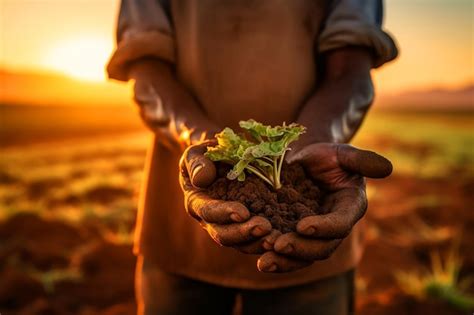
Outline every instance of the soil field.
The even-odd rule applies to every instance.
[[[8,131],[8,146],[2,146],[0,156],[0,313],[5,315],[54,314],[106,315],[133,314],[135,310],[133,282],[135,259],[131,252],[137,200],[143,173],[142,169],[150,136],[145,132],[133,133],[135,127],[111,128],[124,120],[122,126],[129,124],[130,115],[115,114],[115,121],[102,131],[97,126],[97,133],[74,131],[74,140],[57,136],[62,130],[47,131],[40,139],[29,139],[26,132]],[[414,314],[472,314],[466,303],[453,303],[452,292],[461,291],[465,298],[474,294],[473,282],[463,281],[474,276],[474,211],[474,157],[473,114],[399,113],[374,112],[368,118],[354,142],[358,146],[379,152],[392,160],[396,171],[388,180],[368,182],[369,209],[363,223],[366,227],[366,247],[357,275],[357,314],[369,315]],[[88,118],[75,123],[87,131]],[[432,289],[444,285],[445,291]],[[48,130],[48,126],[38,126],[42,130]],[[438,253],[443,263],[438,264]],[[15,134],[22,136],[16,141]]]

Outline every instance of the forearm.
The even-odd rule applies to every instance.
[[[201,138],[206,134],[215,133],[218,129],[217,125],[209,119],[198,103],[184,86],[176,79],[174,71],[171,65],[157,59],[142,59],[132,64],[129,73],[129,79],[135,80],[135,100],[141,108],[142,116],[146,114],[148,118],[153,118],[153,123],[152,128],[156,133],[168,138],[167,140],[180,143],[185,142],[195,141]]]
[[[329,52],[324,58],[324,71],[321,83],[302,108],[296,121],[308,127],[308,131],[301,139],[301,144],[305,145],[316,142],[348,142],[354,135],[360,126],[373,100],[374,92],[370,71],[372,64],[372,56],[369,50],[356,47],[349,47]]]

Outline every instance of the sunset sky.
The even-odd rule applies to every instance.
[[[37,71],[54,71],[64,73],[77,79],[101,82],[105,81],[103,67],[114,46],[114,28],[120,0],[0,0],[0,67],[14,71],[18,70]],[[396,93],[407,90],[441,87],[455,88],[474,82],[474,51],[473,0],[386,0],[386,10],[385,28],[395,36],[400,48],[400,59],[375,72],[377,88],[384,93]]]

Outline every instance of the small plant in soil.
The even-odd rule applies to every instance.
[[[273,127],[264,125],[254,120],[248,120],[239,122],[240,127],[246,130],[250,136],[250,141],[242,135],[237,134],[230,128],[226,128],[220,133],[216,135],[218,143],[217,147],[209,147],[206,156],[215,161],[224,161],[234,166],[227,176],[230,180],[238,179],[240,182],[245,180],[245,170],[254,174],[267,183],[277,189],[281,188],[281,172],[285,154],[290,143],[298,139],[301,134],[305,132],[305,127],[301,125],[293,123],[289,125],[284,124],[280,126]]]
[[[305,131],[305,127],[295,123],[273,127],[265,125],[254,120],[240,121],[240,128],[245,129],[243,133],[237,134],[230,128],[226,128],[216,136],[217,146],[207,148],[206,156],[217,163],[218,176],[216,180],[208,189],[209,194],[213,197],[218,199],[241,202],[248,207],[252,215],[258,215],[268,218],[274,227],[284,233],[295,230],[297,222],[303,217],[320,213],[319,202],[322,196],[321,191],[306,174],[302,166],[296,163],[289,165],[284,162],[285,153],[289,150],[289,145],[298,139]]]
[[[459,277],[462,265],[457,246],[453,246],[443,260],[439,252],[433,252],[431,255],[431,268],[430,272],[421,273],[413,272],[405,272],[399,271],[394,274],[400,288],[407,294],[414,297],[419,300],[423,301],[429,299],[435,299],[443,301],[460,310],[470,311],[474,309],[474,297],[466,292],[473,278],[466,278],[459,282]]]

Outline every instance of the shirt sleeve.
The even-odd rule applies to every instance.
[[[119,15],[117,29],[117,46],[111,57],[107,66],[107,71],[110,78],[124,81],[128,81],[128,67],[129,63],[143,57],[155,57],[174,64],[175,57],[175,44],[173,30],[171,21],[169,17],[169,1],[155,0],[122,0]]]
[[[374,63],[374,67],[378,67],[389,61],[395,59],[398,54],[398,50],[396,44],[389,34],[382,29],[383,11],[383,0],[334,0],[324,27],[318,39],[318,48],[319,52],[324,52],[346,46],[364,46],[369,47],[373,50],[375,58]]]

